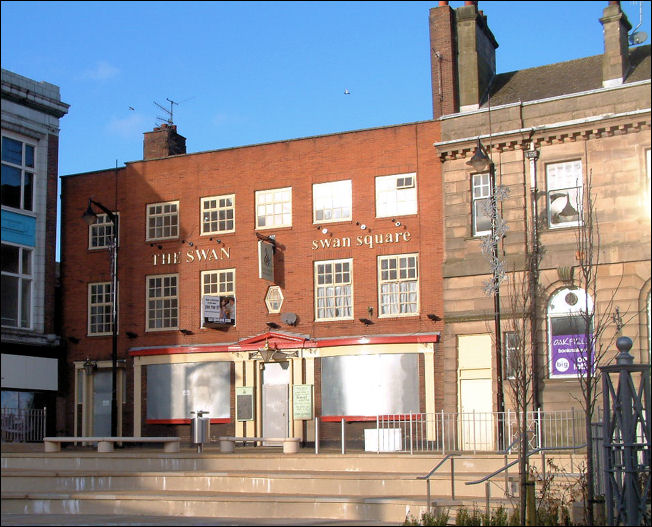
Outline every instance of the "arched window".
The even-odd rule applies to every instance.
[[[588,319],[586,315],[593,312],[593,300],[581,289],[564,288],[556,292],[551,298],[548,305],[549,369],[549,376],[557,378],[562,377],[576,377],[584,368],[589,359],[586,340]],[[593,328],[588,328],[590,334]]]

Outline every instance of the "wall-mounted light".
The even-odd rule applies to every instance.
[[[364,230],[368,227],[364,224],[361,224],[360,227],[361,230]]]
[[[133,339],[137,338],[138,336],[139,335],[134,332],[128,331],[127,330],[126,334],[128,338]]]
[[[187,336],[187,335],[191,335],[194,333],[190,330],[186,329],[180,329],[179,331],[183,334]]]
[[[83,368],[86,374],[86,375],[90,376],[97,367],[97,363],[93,361],[92,361],[87,357],[83,365]]]
[[[322,234],[327,234],[329,232],[327,228],[324,228],[321,230]]]
[[[80,341],[80,339],[76,337],[72,336],[69,336],[68,339],[71,343],[76,344],[78,344]]]
[[[370,317],[374,316],[373,315],[373,311],[374,311],[373,307],[369,306],[367,309],[369,316]]]
[[[374,323],[369,319],[365,318],[360,318],[359,321],[368,326],[369,325]]]
[[[270,321],[268,322],[266,322],[266,324],[269,328],[273,329],[277,329],[280,328],[279,324],[275,323],[277,322]]]
[[[399,221],[397,221],[393,224],[397,227],[400,227],[401,226],[401,222]]]
[[[435,314],[427,314],[427,316],[430,320],[435,321],[440,321],[442,320],[441,317]]]

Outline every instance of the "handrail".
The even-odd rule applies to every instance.
[[[503,467],[492,473],[480,479],[475,481],[465,482],[466,485],[473,485],[481,483],[489,479],[506,470],[515,464],[518,463],[519,459],[516,459]],[[578,446],[568,447],[544,447],[538,448],[528,452],[527,457],[529,458],[530,456],[543,451],[571,450],[574,450],[586,447],[586,443]]]
[[[431,508],[431,495],[430,478],[438,468],[444,464],[447,460],[451,459],[451,497],[454,501],[455,497],[454,480],[454,461],[453,457],[460,455],[459,453],[450,453],[445,457],[427,474],[423,476],[418,476],[416,479],[420,480],[425,478],[427,487],[427,498],[426,507],[429,512]]]

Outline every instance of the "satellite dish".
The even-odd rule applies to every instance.
[[[629,41],[631,45],[637,45],[642,43],[646,41],[648,37],[647,33],[646,33],[642,31],[641,32],[637,32],[630,35],[629,36]]]
[[[297,320],[297,316],[295,313],[290,312],[281,314],[281,321],[286,324],[291,326],[295,325],[295,324]]]

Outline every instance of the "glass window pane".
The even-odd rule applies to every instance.
[[[18,165],[22,165],[22,143],[13,139],[6,137],[2,137],[2,160]]]
[[[18,290],[19,278],[3,275],[1,282],[2,286],[1,296],[2,308],[1,314],[2,320],[2,325],[17,327],[18,323]]]
[[[2,244],[2,251],[1,253],[2,257],[1,266],[3,272],[18,273],[19,259],[19,248],[15,246],[8,245]]]
[[[25,148],[25,166],[30,167],[34,167],[34,147],[31,145],[27,145],[26,143]]]
[[[21,208],[21,171],[20,169],[3,164],[1,172],[1,183],[2,187],[1,191],[2,199],[2,205],[17,208]]]

